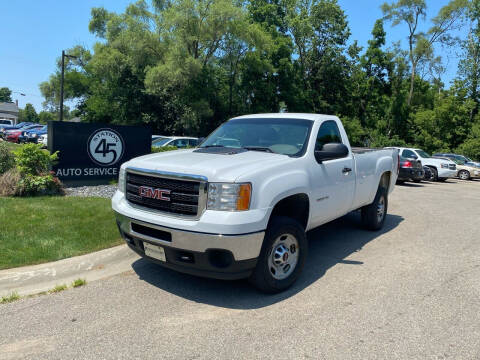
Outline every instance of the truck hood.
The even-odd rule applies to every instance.
[[[234,182],[238,177],[247,173],[263,170],[282,164],[286,164],[294,161],[295,159],[285,155],[275,154],[257,151],[248,151],[236,154],[222,154],[202,153],[194,152],[195,149],[179,150],[147,155],[133,159],[123,166],[130,167],[169,172],[205,176],[209,182]]]

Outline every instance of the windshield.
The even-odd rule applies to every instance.
[[[152,143],[152,145],[159,146],[161,146],[165,144],[171,140],[170,138],[157,138],[159,139],[155,139]]]
[[[231,120],[223,124],[216,130],[202,143],[201,148],[208,147],[221,147],[244,148],[251,150],[265,151],[292,156],[299,156],[303,155],[306,149],[311,128],[313,122],[309,120],[299,119],[282,119],[268,118],[252,119],[241,119]]]
[[[431,156],[427,153],[422,150],[418,149],[415,150],[420,157],[425,158],[430,158]]]

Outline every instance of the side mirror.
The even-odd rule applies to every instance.
[[[412,154],[411,157],[412,158],[416,160],[418,159],[418,156],[414,154]]]
[[[349,153],[348,147],[343,144],[339,143],[328,143],[323,145],[322,150],[315,150],[315,157],[318,163],[322,163],[324,161],[337,159],[346,157]]]

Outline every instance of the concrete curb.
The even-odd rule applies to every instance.
[[[121,245],[115,247],[84,255],[65,259],[48,263],[4,270],[0,270],[0,296],[8,295],[15,291],[22,296],[34,294],[50,290],[57,285],[65,284],[70,285],[73,280],[80,278],[88,281],[92,281],[108,277],[131,270],[133,262],[140,258],[139,256],[132,251],[125,245]]]

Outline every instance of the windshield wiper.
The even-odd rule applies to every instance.
[[[201,148],[209,148],[222,147],[226,147],[223,145],[207,145],[205,146],[201,146]]]
[[[271,149],[267,147],[253,146],[244,146],[243,148],[247,150],[258,151],[262,151],[272,153],[274,153]]]

